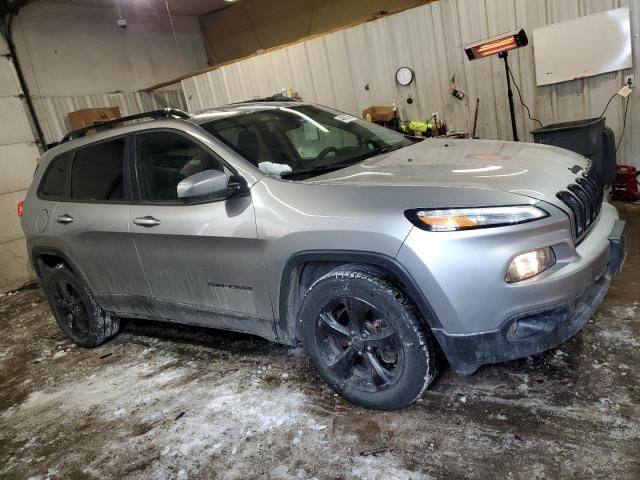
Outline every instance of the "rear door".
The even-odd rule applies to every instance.
[[[256,228],[254,210],[249,193],[222,200],[189,203],[177,198],[177,185],[184,178],[205,170],[216,169],[230,176],[236,174],[215,152],[187,134],[172,129],[139,134],[135,136],[137,198],[130,211],[130,227],[156,306],[156,315],[174,320],[254,333],[269,337],[273,337],[273,315]]]
[[[52,221],[52,234],[64,254],[88,281],[92,290],[105,309],[122,313],[130,313],[138,309],[137,299],[149,297],[150,291],[138,259],[134,244],[128,232],[128,224],[131,195],[127,157],[128,138],[123,136],[85,146],[71,153],[69,175],[65,196],[56,206]]]

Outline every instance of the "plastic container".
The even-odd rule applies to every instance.
[[[553,124],[531,131],[535,143],[547,144],[567,149],[580,154],[592,160],[601,173],[604,174],[604,140],[603,133],[605,122],[605,118],[593,118],[587,119]]]

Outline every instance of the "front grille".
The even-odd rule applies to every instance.
[[[603,199],[603,186],[602,179],[596,168],[590,165],[580,178],[576,178],[576,183],[569,185],[566,190],[563,190],[557,193],[557,197],[570,209],[573,215],[573,231],[576,241],[580,241],[587,233],[599,215]]]

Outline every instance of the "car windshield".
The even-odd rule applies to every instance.
[[[373,156],[388,152],[412,144],[410,140],[397,132],[330,108],[307,104],[293,105],[281,106],[266,105],[258,108],[238,106],[230,116],[202,123],[201,126],[256,166],[265,174],[295,180],[308,178],[355,164]],[[241,110],[249,108],[251,112],[245,113]]]

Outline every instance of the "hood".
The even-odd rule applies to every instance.
[[[526,143],[482,140],[428,139],[388,154],[374,157],[356,165],[307,180],[307,183],[322,184],[342,184],[359,185],[453,187],[472,189],[495,190],[519,194],[558,205],[557,192],[566,188],[587,166],[587,160],[574,152],[546,145]]]

